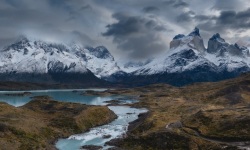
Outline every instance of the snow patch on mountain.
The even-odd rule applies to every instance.
[[[108,77],[117,72],[120,71],[120,67],[117,64],[114,58],[107,49],[103,46],[99,46],[95,48],[91,47],[83,48],[81,46],[75,45],[70,47],[72,48],[72,50],[77,56],[81,58],[82,61],[86,67],[88,69],[96,76],[99,78],[104,78]]]
[[[12,72],[19,73],[48,73],[49,71],[56,72],[70,72],[85,73],[88,71],[81,60],[73,54],[69,53],[69,51],[64,45],[49,44],[39,41],[31,41],[26,38],[23,38],[18,42],[9,46],[1,51],[0,60],[0,73],[8,73]]]
[[[170,44],[170,49],[156,56],[142,61],[117,62],[108,50],[103,45],[95,48],[91,47],[85,47],[75,44],[68,45],[48,43],[41,41],[32,40],[25,38],[21,39],[0,51],[0,73],[83,73],[92,72],[96,77],[111,81],[123,81],[123,79],[138,76],[148,76],[161,77],[162,81],[167,74],[178,74],[178,80],[183,78],[187,72],[189,77],[192,76],[192,82],[199,81],[209,81],[233,77],[243,72],[250,71],[250,54],[249,50],[246,46],[242,46],[238,44],[229,44],[217,33],[210,38],[208,42],[208,48],[206,49],[198,28],[195,28],[190,34],[186,35],[180,34],[174,37]],[[205,75],[207,79],[203,79],[200,75]],[[223,77],[218,77],[219,74]]]
[[[233,45],[228,43],[223,39],[221,38],[219,34],[215,34],[209,41],[208,47],[207,51],[204,46],[203,41],[199,33],[199,29],[195,28],[193,32],[186,36],[181,34],[174,37],[170,44],[170,50],[166,52],[156,59],[155,59],[141,68],[131,73],[136,76],[141,75],[150,75],[168,73],[179,73],[195,69],[196,68],[204,66],[208,66],[211,71],[216,72],[220,72],[225,71],[232,72],[243,67],[245,71],[250,70],[250,63],[249,50],[245,47],[241,47],[236,44]]]
[[[113,57],[105,47],[101,46],[94,48],[89,47],[85,48],[76,44],[73,44],[69,46],[61,44],[45,43],[47,42],[31,40],[23,37],[13,44],[5,48],[1,51],[0,60],[0,73],[12,73],[10,72],[19,73],[46,73],[61,72],[86,73],[89,69],[96,76],[100,78],[109,76],[114,73],[120,70]]]

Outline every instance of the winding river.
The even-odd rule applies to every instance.
[[[133,108],[126,106],[108,106],[110,110],[111,110],[119,117],[112,122],[108,124],[90,129],[89,131],[84,133],[73,135],[65,139],[59,139],[56,144],[56,148],[60,150],[78,150],[81,146],[88,145],[102,146],[104,150],[110,148],[104,144],[108,141],[115,138],[125,136],[129,123],[137,119],[139,114],[148,111],[145,109],[141,109]],[[119,95],[115,96],[90,96],[82,94],[87,90],[103,91],[107,89],[86,89],[76,90],[72,89],[70,90],[46,90],[26,91],[31,93],[30,95],[20,96],[10,95],[16,93],[20,93],[23,91],[0,91],[0,102],[5,102],[11,105],[18,107],[23,105],[29,102],[33,96],[38,96],[47,95],[51,97],[55,100],[66,102],[72,102],[90,105],[108,105],[107,101],[112,100],[119,100],[123,104],[136,102],[136,100],[131,99],[131,98]]]

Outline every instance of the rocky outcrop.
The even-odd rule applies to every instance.
[[[200,52],[205,52],[205,48],[204,45],[203,40],[200,35],[199,30],[200,29],[196,28],[187,36],[183,35],[184,34],[179,34],[173,38],[173,39],[170,43],[170,49],[174,49],[178,47],[182,47],[183,46],[188,45],[188,47],[189,47],[196,50]]]
[[[135,71],[124,77],[126,83],[141,85],[144,85],[152,83],[168,83],[168,84],[180,86],[192,83],[199,82],[217,81],[230,78],[236,77],[242,73],[250,71],[250,63],[249,50],[245,47],[241,47],[236,44],[230,44],[225,41],[218,33],[212,36],[209,41],[207,50],[204,48],[203,41],[198,28],[195,28],[194,31],[187,35],[180,34],[174,37],[170,44],[170,50],[163,55],[159,56],[155,59]]]
[[[215,33],[209,40],[208,43],[208,47],[207,52],[211,54],[215,54],[216,55],[222,57],[226,56],[228,54],[233,56],[244,57],[249,57],[249,50],[245,47],[241,47],[237,44],[231,44],[227,43],[223,38],[222,39],[219,33]]]

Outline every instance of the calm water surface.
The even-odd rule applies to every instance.
[[[16,107],[21,106],[29,102],[33,96],[38,96],[47,95],[51,97],[55,100],[67,102],[72,102],[84,104],[93,105],[106,105],[105,101],[107,101],[115,99],[124,98],[124,96],[93,96],[81,95],[84,91],[88,90],[103,91],[107,89],[85,89],[77,90],[77,92],[72,92],[75,90],[73,89],[70,90],[46,90],[26,91],[0,91],[0,102],[5,102]],[[17,93],[21,93],[23,92],[30,92],[33,94],[26,96],[8,96],[5,94]],[[126,101],[124,101],[129,103],[131,100],[127,99],[129,100]]]

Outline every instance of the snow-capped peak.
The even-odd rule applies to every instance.
[[[238,70],[243,72],[249,70],[250,70],[250,57],[240,57],[243,56],[249,56],[249,50],[246,48],[238,46],[237,44],[231,45],[225,42],[225,40],[217,33],[211,37],[208,43],[208,50],[205,49],[202,38],[199,32],[199,28],[195,28],[193,32],[186,36],[182,34],[179,34],[174,37],[170,44],[170,50],[161,56],[135,71],[131,74],[138,76],[142,76],[145,75],[149,76],[154,75],[161,76],[169,74],[181,74],[186,72],[191,73],[192,71],[194,75],[204,72],[209,72],[212,76],[219,73],[226,72],[230,75],[235,75]],[[198,80],[203,80],[201,76]],[[216,79],[217,77],[213,77]]]
[[[138,79],[143,80],[143,79],[148,80],[139,76],[145,76],[158,79],[152,79],[153,82],[164,81],[169,81],[170,83],[171,78],[176,78],[177,82],[183,79],[186,83],[200,81],[211,81],[233,77],[243,72],[250,70],[250,53],[246,46],[244,47],[237,44],[229,44],[221,37],[219,33],[213,35],[208,42],[208,49],[205,49],[202,37],[199,32],[199,28],[195,28],[191,33],[187,35],[179,34],[174,37],[170,44],[170,50],[166,51],[162,54],[155,56],[147,61],[137,62],[126,62],[118,64],[110,52],[104,46],[92,47],[86,47],[76,44],[68,45],[51,43],[29,39],[25,37],[21,38],[16,42],[0,51],[0,73],[55,73],[53,72],[60,73],[83,73],[91,71],[97,78],[108,79],[114,81],[120,81],[124,78],[132,77],[133,81],[139,75]],[[146,81],[145,82],[150,83],[150,81]],[[173,84],[175,81],[171,81]]]
[[[9,73],[13,72],[18,73],[32,73],[39,74],[51,72],[72,72],[83,73],[88,72],[82,61],[73,54],[69,53],[69,50],[64,45],[47,43],[39,41],[34,41],[23,38],[15,43],[9,46],[1,52],[0,59],[0,73]]]
[[[10,45],[3,49],[6,51],[11,50],[11,49],[14,50],[18,51],[25,48],[30,47],[31,47],[30,42],[27,37],[23,36],[20,36],[16,42]]]
[[[240,47],[237,43],[233,44],[231,44],[227,43],[223,38],[222,39],[219,33],[217,33],[210,38],[208,42],[208,47],[207,52],[215,55],[221,57],[225,57],[227,55],[241,57],[248,57],[249,50],[245,47]]]
[[[41,74],[39,73],[58,72],[70,72],[85,73],[89,70],[93,73],[98,77],[105,77],[110,75],[120,70],[115,61],[113,57],[109,52],[104,46],[100,46],[95,48],[85,48],[77,44],[73,44],[69,46],[63,44],[49,43],[42,41],[31,40],[26,37],[21,37],[16,42],[5,48],[1,51],[0,60],[0,73],[8,73],[12,72],[19,73],[34,73]]]
[[[219,33],[217,33],[213,35],[210,39],[210,40],[214,41],[215,40],[219,41],[217,42],[225,43],[225,40],[222,38],[221,37]]]
[[[196,26],[194,29],[188,36],[200,36],[199,30]]]
[[[114,60],[114,59],[113,57],[107,49],[107,48],[103,46],[99,46],[95,48],[91,47],[88,47],[86,48],[89,52],[90,53],[98,58],[103,59],[109,59],[107,58]]]

